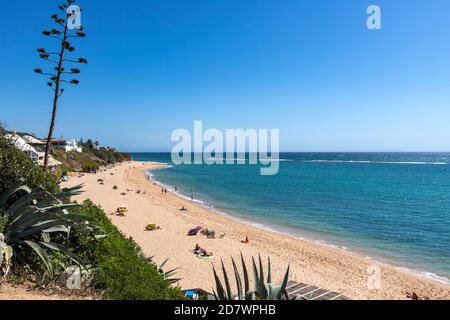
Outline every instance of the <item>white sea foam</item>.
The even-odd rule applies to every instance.
[[[417,270],[404,267],[396,267],[396,269],[405,272],[418,276],[435,281],[444,284],[449,285],[450,283],[450,279],[427,271]]]

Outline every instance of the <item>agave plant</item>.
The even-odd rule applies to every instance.
[[[182,279],[180,278],[175,278],[171,277],[176,273],[177,268],[166,271],[163,269],[169,258],[168,258],[165,260],[159,265],[153,261],[154,256],[151,257],[147,259],[147,261],[152,264],[163,277],[163,278],[169,282],[169,284],[174,284],[180,281]]]
[[[264,272],[261,256],[259,254],[259,270],[253,257],[252,256],[253,272],[253,289],[250,289],[249,284],[249,278],[247,268],[241,252],[241,259],[244,283],[244,288],[242,288],[242,279],[233,257],[231,258],[236,282],[237,294],[233,294],[228,275],[222,259],[221,263],[226,290],[224,290],[224,287],[213,266],[213,270],[216,286],[216,291],[214,291],[214,296],[216,300],[281,300],[283,295],[288,298],[286,290],[289,274],[289,265],[288,267],[281,284],[277,285],[272,284],[271,267],[270,258],[268,258],[268,269],[267,280],[265,283]]]
[[[28,266],[41,275],[41,280],[47,276],[51,278],[54,274],[55,266],[52,261],[50,253],[55,251],[60,253],[80,266],[83,265],[79,258],[73,254],[67,245],[71,228],[87,223],[86,216],[74,213],[70,213],[68,209],[78,206],[78,204],[65,202],[70,197],[81,193],[81,186],[65,189],[56,194],[51,194],[42,188],[37,188],[32,190],[23,184],[23,180],[19,180],[0,194],[0,212],[6,212],[7,222],[3,230],[4,238],[4,244],[12,249],[11,254],[17,260]]]

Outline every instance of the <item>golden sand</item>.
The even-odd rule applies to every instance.
[[[112,222],[125,234],[134,238],[147,256],[154,256],[155,261],[159,263],[169,258],[165,268],[178,268],[176,276],[182,278],[179,284],[183,289],[200,288],[212,292],[214,285],[212,265],[219,269],[222,257],[233,280],[230,256],[238,259],[241,251],[249,267],[251,262],[251,256],[262,255],[265,264],[269,255],[272,263],[273,278],[280,282],[288,265],[291,267],[290,279],[341,293],[353,299],[405,299],[408,291],[433,299],[450,299],[450,286],[365,258],[347,251],[306,240],[257,228],[211,211],[197,204],[169,192],[163,194],[160,187],[147,179],[144,170],[164,168],[161,163],[145,163],[129,161],[98,173],[72,177],[69,182],[63,183],[61,187],[68,187],[83,183],[85,192],[74,199],[80,202],[88,198],[103,208]],[[225,238],[209,239],[200,233],[196,236],[187,237],[188,230],[199,225],[216,231],[216,234],[225,233]],[[368,283],[375,284],[368,279],[370,266],[379,266],[381,273],[380,289],[369,289]],[[199,259],[191,252],[196,244],[214,253],[211,259]],[[122,217],[112,213],[121,205],[128,205],[128,213]],[[155,231],[145,231],[146,224],[157,224],[162,228]],[[251,242],[247,244],[240,243],[247,235]],[[188,210],[183,212],[178,210],[183,206]],[[98,182],[99,177],[104,180],[104,185]],[[119,187],[113,191],[113,186]]]

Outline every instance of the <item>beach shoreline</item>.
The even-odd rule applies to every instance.
[[[370,259],[379,264],[402,271],[427,280],[431,280],[446,285],[450,285],[450,278],[425,270],[417,269],[394,262],[386,258],[381,257],[369,251],[364,251],[363,249],[352,246],[344,242],[337,244],[331,239],[326,239],[317,237],[298,230],[293,230],[285,226],[278,224],[270,224],[265,221],[256,218],[244,217],[225,210],[218,209],[214,205],[200,199],[192,200],[198,205],[212,212],[223,216],[234,221],[252,226],[261,230],[278,234],[328,247],[335,250],[341,250],[348,253],[356,255],[359,259]],[[159,186],[166,189],[173,194],[185,200],[191,201],[188,196],[175,190],[173,186],[165,184],[155,178],[151,172],[157,170],[161,170],[172,167],[168,164],[160,161],[161,167],[143,170],[150,181],[155,183]]]
[[[227,268],[231,272],[230,255],[237,259],[241,251],[249,264],[252,255],[256,257],[260,253],[264,260],[270,255],[273,267],[274,278],[279,282],[289,264],[291,268],[291,279],[335,291],[354,299],[405,299],[408,292],[413,292],[431,299],[450,299],[450,286],[424,277],[407,270],[403,270],[340,248],[276,231],[264,229],[227,214],[219,214],[213,210],[171,192],[163,193],[160,185],[146,176],[145,171],[165,168],[163,163],[129,161],[97,173],[71,178],[69,182],[63,183],[63,187],[84,183],[85,193],[74,198],[78,201],[89,199],[103,207],[107,213],[112,213],[119,205],[129,205],[129,214],[125,217],[107,215],[115,225],[128,236],[132,237],[141,247],[145,255],[154,256],[158,263],[169,257],[167,268],[178,267],[177,277],[181,277],[180,285],[183,289],[201,288],[211,292],[214,285],[211,263],[218,269],[222,257]],[[224,239],[209,239],[200,234],[194,237],[186,237],[187,230],[197,225],[215,229],[217,233],[226,233]],[[380,288],[368,289],[370,267],[375,267],[381,271]],[[213,259],[203,260],[198,258],[190,251],[197,244],[214,253]],[[161,230],[145,233],[144,226],[149,223],[155,223],[161,226]],[[249,245],[239,242],[247,236],[251,239]],[[186,212],[181,213],[178,209],[182,207],[188,208]],[[102,186],[97,181],[100,177],[105,181]],[[114,185],[118,186],[117,190],[113,190]]]

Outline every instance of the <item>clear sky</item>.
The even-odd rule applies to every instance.
[[[359,0],[200,0],[192,1],[176,0],[80,1],[76,3],[83,8],[82,22],[89,37],[76,42],[74,57],[85,56],[90,63],[82,68],[79,86],[67,90],[62,97],[58,112],[55,137],[76,138],[92,138],[125,151],[170,151],[170,134],[174,129],[184,127],[192,130],[194,120],[202,120],[207,128],[280,128],[281,149],[285,151],[450,151],[450,0],[371,1]],[[35,49],[41,47],[49,48],[56,43],[40,34],[52,25],[50,16],[61,1],[1,1],[0,51],[0,120],[6,121],[11,129],[33,132],[44,137],[47,133],[51,109],[51,91],[45,86],[46,79],[32,73],[33,67],[46,67],[37,56]],[[366,28],[366,9],[369,4],[378,4],[382,10],[382,30],[371,31]]]

